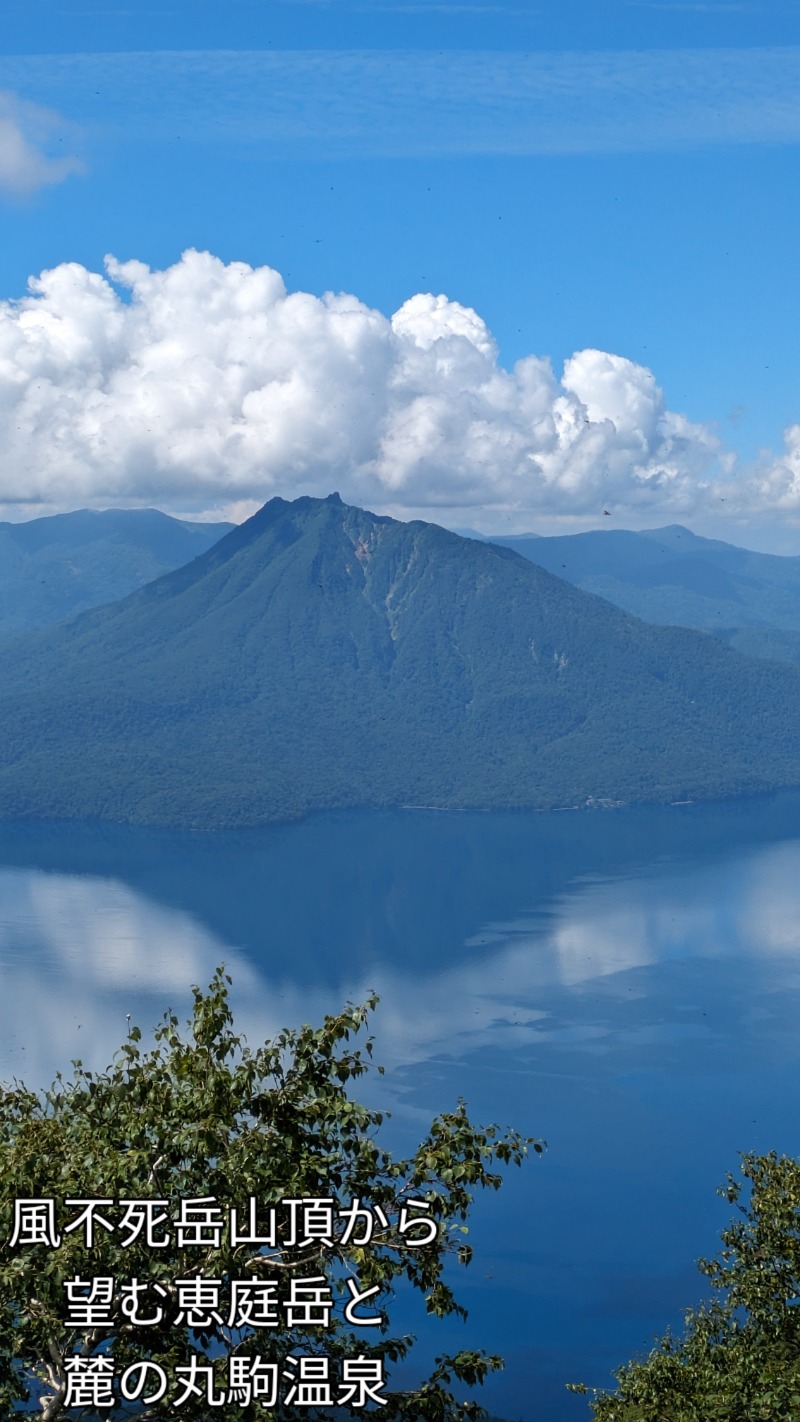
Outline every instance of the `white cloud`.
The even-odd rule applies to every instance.
[[[80,162],[72,156],[49,156],[46,149],[53,142],[63,142],[67,127],[57,113],[22,99],[8,91],[0,91],[0,192],[16,197],[24,197],[44,187],[59,183],[69,176],[82,170]]]
[[[190,251],[166,271],[152,271],[140,262],[107,260],[108,278],[68,262],[31,280],[27,297],[0,305],[0,434],[5,452],[0,473],[0,502],[32,512],[59,507],[149,502],[180,509],[236,506],[241,516],[271,495],[326,494],[337,487],[344,499],[396,512],[456,510],[468,517],[476,509],[561,515],[595,514],[604,503],[641,512],[691,512],[712,499],[711,482],[724,473],[725,457],[714,431],[668,410],[652,372],[620,356],[588,349],[572,356],[559,379],[546,359],[531,355],[508,371],[499,366],[493,337],[477,313],[443,296],[415,295],[390,319],[350,295],[287,293],[279,273]]]
[[[712,428],[668,409],[653,372],[615,353],[580,350],[556,374],[546,358],[530,355],[507,371],[500,366],[493,336],[477,312],[441,295],[415,294],[390,319],[348,294],[287,293],[279,273],[190,251],[164,272],[108,258],[107,277],[67,262],[31,280],[27,297],[0,305],[0,506],[16,517],[72,507],[153,504],[190,514],[213,510],[241,520],[271,496],[325,495],[336,487],[346,500],[401,517],[428,517],[458,526],[514,528],[564,519],[595,519],[606,507],[632,523],[674,518],[800,517],[800,423],[785,431],[785,449],[743,469]]]

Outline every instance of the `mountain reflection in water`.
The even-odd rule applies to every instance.
[[[800,1151],[797,1127],[800,985],[800,795],[712,806],[569,815],[338,814],[242,834],[207,836],[86,826],[0,826],[0,949],[5,989],[0,999],[0,1073],[43,1086],[76,1055],[94,1070],[107,1064],[126,1033],[126,1014],[149,1030],[168,1006],[186,1016],[192,983],[205,984],[223,959],[232,975],[236,1021],[252,1042],[378,991],[375,1057],[389,1069],[361,1093],[391,1106],[393,1142],[408,1147],[430,1115],[463,1095],[475,1120],[496,1120],[549,1140],[549,1152],[509,1178],[499,1197],[480,1202],[474,1223],[475,1263],[457,1278],[470,1322],[436,1328],[409,1318],[423,1334],[421,1354],[473,1344],[504,1353],[508,1369],[483,1391],[490,1411],[531,1422],[585,1418],[587,1404],[563,1392],[565,1380],[607,1384],[609,1369],[645,1347],[705,1292],[693,1260],[712,1251],[729,1211],[714,1192],[742,1149]]]

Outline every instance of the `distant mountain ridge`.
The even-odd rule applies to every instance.
[[[800,663],[800,558],[754,552],[717,540],[702,538],[678,524],[646,531],[605,530],[558,536],[514,535],[491,538],[497,545],[513,549],[550,572],[654,624],[683,626],[710,632],[746,654]]]
[[[202,523],[176,519],[154,509],[134,510],[81,510],[18,523],[0,522],[0,635],[14,635],[52,625],[93,607],[118,600],[135,589],[198,556],[234,526],[228,523]]]
[[[0,650],[0,816],[11,818],[88,818],[209,828],[264,823],[329,808],[411,804],[455,808],[550,808],[633,801],[669,801],[738,794],[800,784],[800,670],[748,659],[698,632],[650,626],[557,578],[509,550],[466,539],[424,522],[401,523],[348,507],[335,494],[326,499],[273,500],[196,559],[116,603]]]

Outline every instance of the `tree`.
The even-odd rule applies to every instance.
[[[253,1051],[233,1030],[226,975],[220,967],[205,993],[195,986],[193,1017],[182,1035],[176,1016],[166,1013],[147,1052],[134,1026],[109,1069],[97,1076],[73,1061],[73,1077],[38,1095],[18,1083],[0,1093],[0,1410],[53,1419],[136,1415],[142,1419],[253,1419],[340,1415],[381,1401],[383,1418],[448,1420],[479,1415],[476,1404],[454,1402],[451,1383],[477,1384],[502,1361],[472,1350],[440,1358],[427,1382],[412,1392],[390,1391],[380,1369],[407,1356],[414,1339],[390,1333],[386,1307],[397,1282],[421,1291],[430,1315],[463,1314],[444,1275],[450,1257],[469,1263],[466,1223],[475,1188],[499,1188],[498,1164],[521,1163],[531,1139],[471,1124],[463,1104],[437,1117],[413,1157],[395,1160],[377,1139],[384,1115],[353,1100],[350,1087],[368,1068],[373,1045],[350,1046],[378,999],[325,1018],[322,1027],[287,1030]]]
[[[619,1386],[615,1394],[595,1393],[592,1408],[597,1422],[780,1422],[800,1418],[800,1160],[773,1154],[746,1154],[741,1157],[741,1181],[730,1175],[719,1193],[737,1207],[738,1217],[721,1233],[722,1249],[715,1260],[699,1260],[699,1267],[719,1296],[700,1310],[687,1312],[685,1335],[678,1340],[668,1333],[646,1359],[626,1365],[616,1375]],[[572,1386],[573,1391],[588,1392],[586,1386]]]

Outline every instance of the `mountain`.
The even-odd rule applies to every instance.
[[[640,532],[605,530],[579,534],[545,537],[526,534],[491,539],[499,546],[509,548],[586,591],[596,593],[637,616],[655,624],[684,626],[710,632],[746,654],[800,663],[800,558],[758,553],[715,540],[700,537],[677,525]]]
[[[227,523],[197,523],[175,519],[153,509],[139,510],[80,511],[36,519],[18,524],[0,523],[0,635],[16,634],[52,625],[95,606],[116,601],[142,585],[194,559],[233,527]]]
[[[432,524],[398,522],[346,506],[336,494],[326,499],[273,500],[198,558],[118,602],[0,649],[0,817],[87,818],[208,828],[261,823],[332,807],[398,805],[495,809],[573,807],[599,802],[688,800],[800,785],[800,670],[743,657],[714,639],[685,629],[653,627],[562,581],[509,550],[460,537]]]

